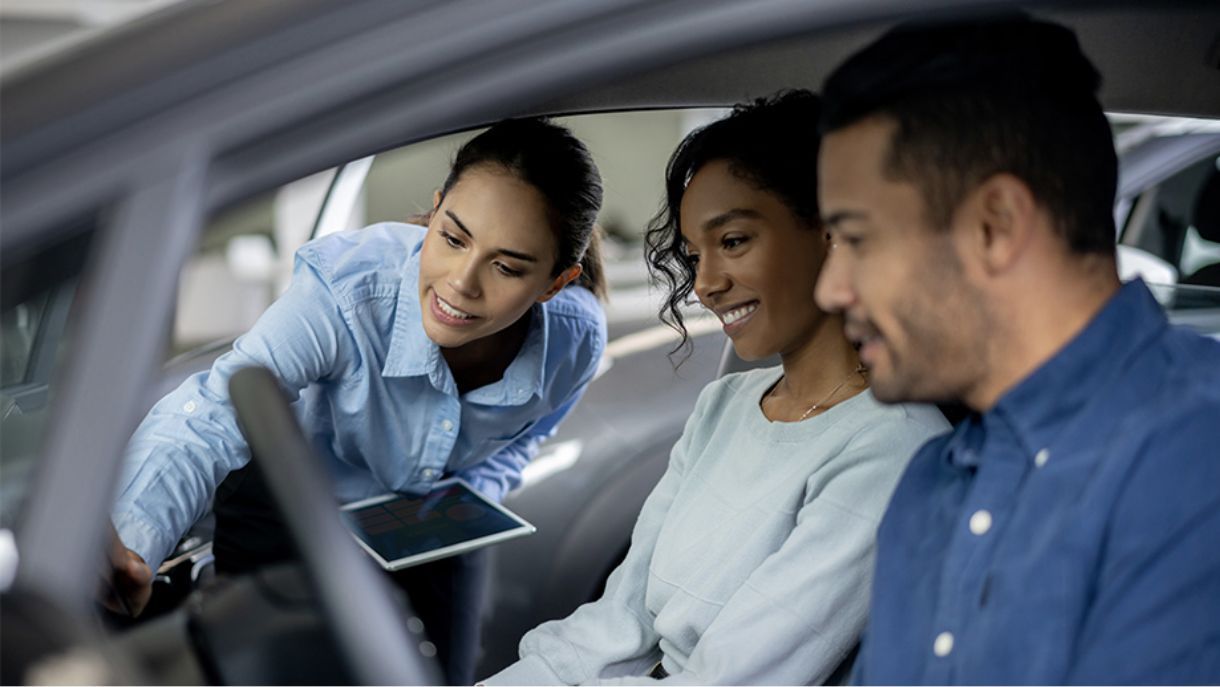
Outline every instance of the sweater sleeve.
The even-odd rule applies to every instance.
[[[520,660],[482,682],[488,685],[561,684],[580,684],[598,680],[604,676],[642,673],[659,658],[659,636],[645,602],[646,583],[653,554],[662,524],[683,480],[684,465],[702,417],[709,392],[705,389],[685,427],[683,434],[672,450],[667,470],[645,501],[633,531],[629,550],[624,560],[608,578],[604,594],[599,600],[582,605],[565,619],[543,623],[523,636],[520,646]]]
[[[819,684],[825,681],[855,646],[866,620],[874,557],[876,529],[894,486],[916,442],[928,436],[928,428],[910,420],[887,426],[886,431],[864,431],[808,479],[805,504],[797,513],[795,526],[783,544],[749,575],[700,637],[685,666],[666,666],[671,674],[661,682],[677,684]],[[637,677],[604,681],[600,684],[639,684],[653,680]]]

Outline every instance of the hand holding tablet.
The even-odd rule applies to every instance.
[[[388,494],[344,505],[345,520],[360,545],[386,570],[397,570],[461,553],[499,542],[533,533],[536,528],[504,507],[489,500],[459,478],[450,478],[437,483],[427,495]]]

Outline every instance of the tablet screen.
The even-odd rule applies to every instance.
[[[385,568],[393,570],[444,557],[533,532],[533,527],[501,506],[491,502],[459,479],[439,481],[429,494],[423,496],[389,495],[355,503],[344,507],[352,530],[359,542]]]

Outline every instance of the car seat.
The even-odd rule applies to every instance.
[[[1209,242],[1220,243],[1220,168],[1213,168],[1196,196],[1193,224],[1200,237]],[[1220,287],[1220,262],[1204,266],[1178,282],[1185,285],[1207,286]]]

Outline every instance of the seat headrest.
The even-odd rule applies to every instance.
[[[1207,178],[1196,196],[1193,223],[1200,236],[1207,241],[1220,242],[1220,168],[1213,166]]]

